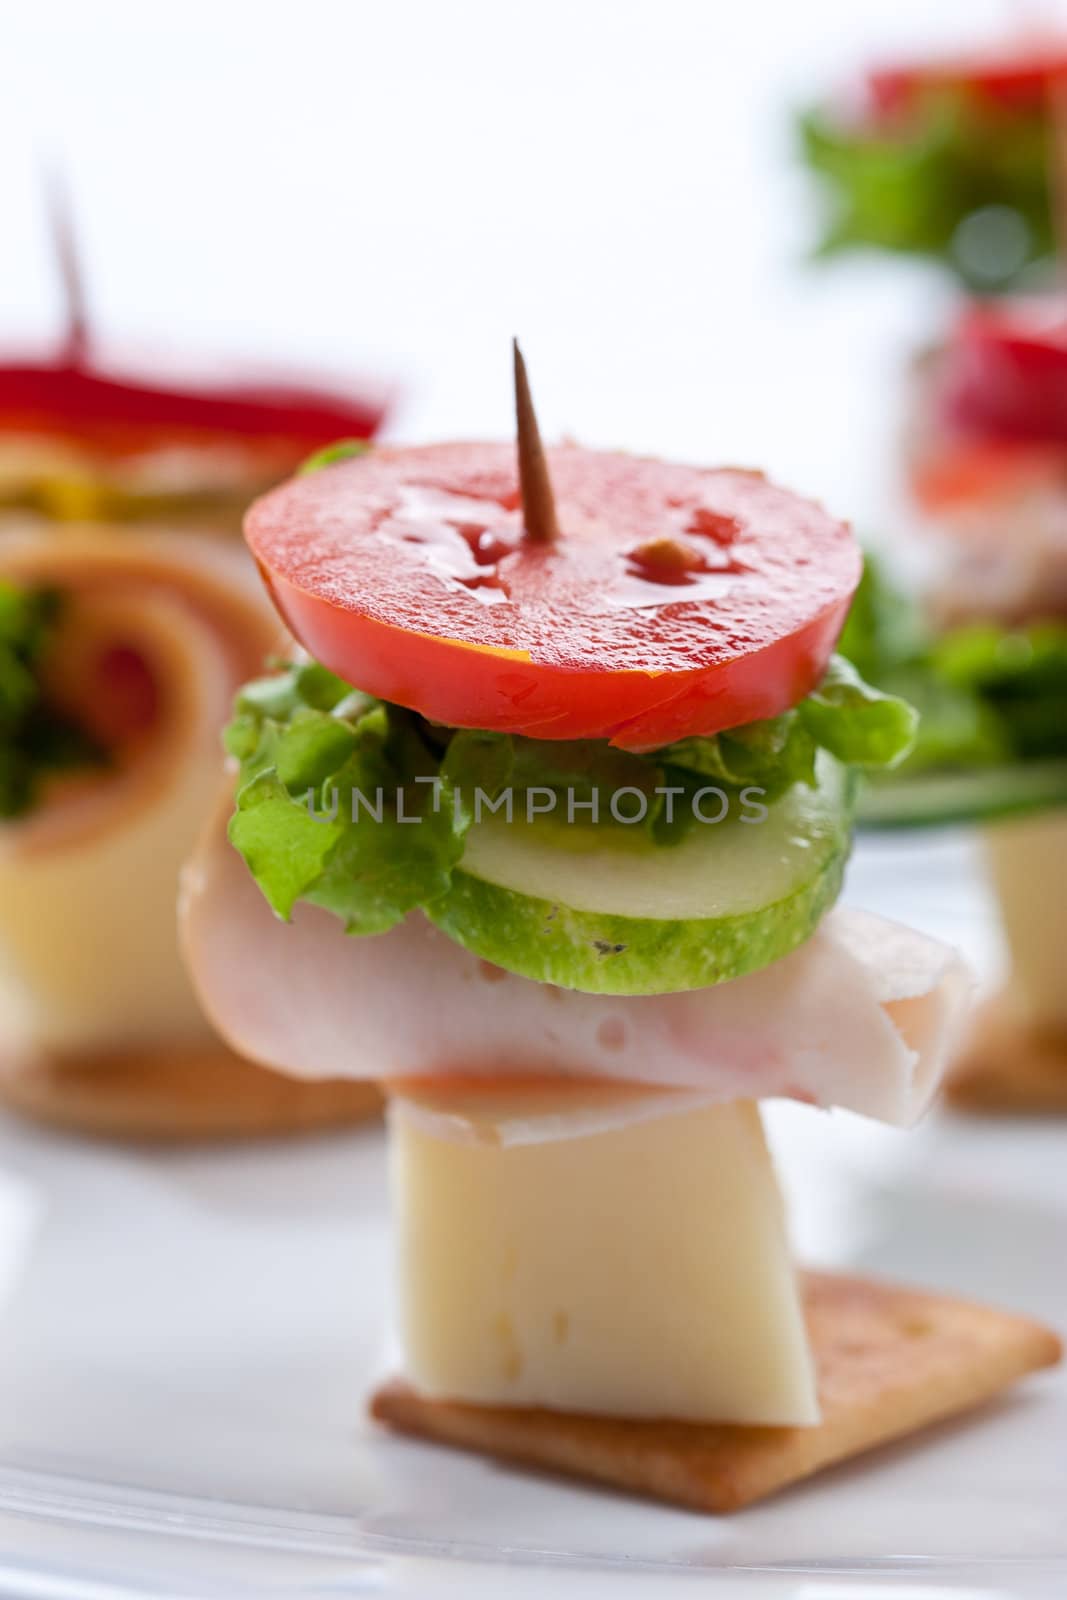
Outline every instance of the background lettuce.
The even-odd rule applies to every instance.
[[[882,127],[847,123],[819,109],[805,113],[798,123],[803,155],[825,186],[828,203],[827,222],[817,253],[825,257],[858,246],[922,255],[948,266],[969,288],[979,291],[1010,289],[1037,264],[1054,257],[1048,117],[1041,112],[976,104],[973,98],[956,90],[932,91],[908,118]],[[960,224],[992,207],[1017,219],[1017,249],[983,248],[981,231],[972,234],[969,249]]]
[[[865,675],[891,693],[905,696],[920,711],[918,733],[912,750],[890,775],[877,775],[860,801],[860,818],[887,825],[973,819],[1067,802],[1067,624],[1050,621],[1009,629],[990,622],[960,626],[937,635],[924,624],[918,605],[893,588],[879,563],[869,556],[839,647]]]

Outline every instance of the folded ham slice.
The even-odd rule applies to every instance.
[[[695,1092],[710,1101],[785,1097],[850,1109],[902,1127],[917,1121],[929,1103],[967,1005],[970,982],[954,950],[930,938],[860,911],[836,909],[807,943],[770,967],[713,988],[661,996],[609,997],[566,991],[504,972],[467,952],[417,913],[383,936],[346,937],[331,914],[299,904],[289,925],[276,919],[225,836],[226,804],[205,835],[183,878],[181,919],[184,952],[202,1003],[218,1029],[241,1054],[294,1075],[404,1080],[405,1093],[434,1081],[512,1077],[539,1081],[550,1075]]]

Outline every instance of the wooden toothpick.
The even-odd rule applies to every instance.
[[[517,339],[513,339],[513,350],[518,462],[525,534],[530,540],[540,543],[549,543],[560,537],[553,494],[544,450],[533,405],[525,364]]]
[[[65,311],[64,353],[72,365],[77,365],[85,359],[89,344],[89,326],[83,274],[79,255],[68,186],[61,171],[55,165],[43,168],[42,175],[51,246],[60,279]]]

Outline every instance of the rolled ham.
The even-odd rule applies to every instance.
[[[108,764],[49,777],[28,816],[0,824],[0,1050],[6,1056],[45,1051],[67,1056],[164,1042],[192,1044],[211,1036],[178,957],[173,908],[178,871],[217,788],[220,759],[219,735],[237,685],[259,670],[280,634],[243,553],[176,535],[130,536],[89,528],[7,535],[0,542],[0,579],[55,588],[64,599],[56,634],[42,669],[68,714],[81,709],[95,732],[109,727],[123,698],[133,694],[133,722],[116,741]]]
[[[970,984],[965,967],[951,947],[862,911],[832,911],[811,939],[782,960],[743,978],[706,989],[659,996],[611,997],[568,991],[505,972],[464,950],[417,913],[381,936],[346,937],[331,914],[301,903],[289,925],[275,918],[225,835],[226,804],[212,823],[183,876],[181,918],[184,953],[203,1006],[222,1035],[243,1055],[296,1076],[389,1079],[414,1097],[448,1083],[519,1078],[525,1100],[550,1078],[694,1093],[702,1103],[781,1097],[846,1108],[901,1127],[915,1123],[929,1104],[966,1009]],[[598,1093],[580,1090],[574,1108],[586,1121],[598,1112]],[[528,1103],[515,1124],[528,1130],[537,1108]]]

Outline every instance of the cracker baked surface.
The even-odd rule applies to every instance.
[[[708,1512],[730,1513],[834,1464],[978,1405],[1029,1371],[1054,1364],[1062,1353],[1056,1334],[1032,1320],[966,1301],[852,1277],[808,1272],[802,1280],[809,1333],[816,1362],[823,1419],[817,1427],[755,1427],[609,1419],[533,1409],[487,1407],[423,1398],[399,1379],[389,1382],[372,1397],[372,1415],[394,1429],[507,1460],[599,1482],[636,1494]]]
[[[347,1126],[377,1116],[383,1103],[376,1084],[351,1080],[302,1081],[244,1061],[219,1042],[187,1048],[165,1048],[65,1060],[42,1056],[0,1063],[0,1104],[32,1119],[78,1133],[122,1139],[167,1142],[264,1137]]]

